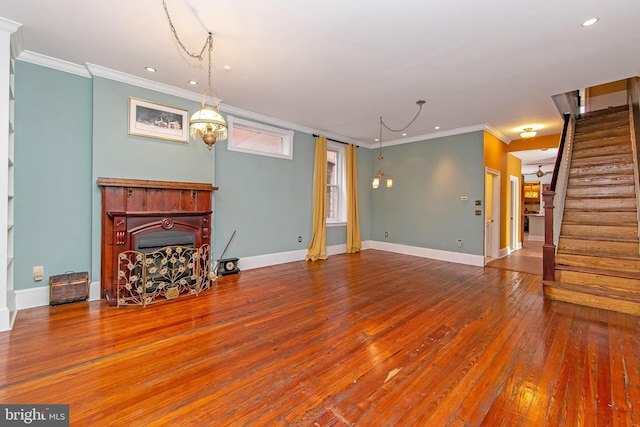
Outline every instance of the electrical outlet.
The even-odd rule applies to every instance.
[[[302,236],[298,236],[298,242],[301,243],[302,241]]]
[[[457,241],[457,247],[460,248],[461,248],[463,243],[463,239],[462,238],[458,238]]]
[[[385,232],[385,237],[388,237],[389,235],[389,233],[387,232]]]
[[[34,266],[32,271],[34,280],[36,281],[40,281],[43,280],[44,274],[44,267],[42,266]]]

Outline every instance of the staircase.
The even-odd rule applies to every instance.
[[[638,229],[638,215],[631,131],[628,107],[624,106],[589,113],[576,121],[572,156],[563,217],[555,260],[555,281],[543,281],[545,297],[625,313],[640,315],[640,263]]]

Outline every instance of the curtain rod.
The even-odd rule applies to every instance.
[[[325,137],[327,140],[338,143],[346,145],[355,145],[356,148],[359,148],[359,145],[348,143],[337,140],[330,138]],[[315,137],[319,137],[321,135],[316,134],[312,134],[314,138]]]

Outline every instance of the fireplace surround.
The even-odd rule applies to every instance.
[[[120,254],[129,251],[149,252],[164,246],[181,246],[198,248],[210,245],[211,235],[212,193],[218,188],[206,183],[159,181],[110,178],[98,178],[97,182],[102,191],[101,283],[103,296],[111,306],[116,306],[119,260]]]

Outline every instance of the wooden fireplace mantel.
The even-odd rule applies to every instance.
[[[181,182],[167,181],[147,180],[112,178],[99,177],[96,181],[100,187],[123,187],[134,188],[157,189],[173,189],[186,190],[209,191],[215,191],[219,188],[207,183]]]
[[[121,252],[134,250],[136,237],[148,232],[156,232],[164,230],[179,230],[193,233],[197,247],[210,243],[212,204],[212,193],[219,189],[208,183],[180,182],[111,178],[98,178],[97,183],[102,188],[102,213],[101,280],[103,295],[111,305],[116,305],[115,293],[118,277],[118,257]]]

